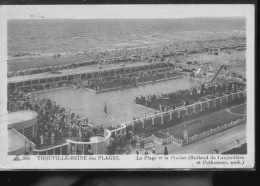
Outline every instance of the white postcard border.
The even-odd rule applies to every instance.
[[[0,54],[1,83],[0,90],[0,114],[6,113],[6,94],[7,90],[6,85],[7,79],[6,75],[7,71],[7,19],[31,19],[31,15],[53,19],[55,18],[74,19],[113,18],[121,18],[125,19],[132,18],[181,18],[183,11],[191,11],[187,16],[194,17],[246,17],[247,57],[247,108],[247,127],[248,155],[235,155],[238,157],[243,157],[244,165],[227,164],[229,165],[209,165],[197,164],[197,160],[177,160],[167,161],[173,157],[183,156],[182,157],[196,156],[218,158],[223,156],[223,155],[191,155],[186,154],[182,155],[149,155],[149,157],[157,157],[157,161],[151,160],[136,160],[145,156],[129,155],[120,155],[118,160],[106,160],[110,158],[116,158],[119,156],[106,156],[94,155],[98,160],[89,160],[90,156],[85,157],[87,160],[62,160],[40,160],[40,156],[29,156],[29,160],[13,161],[15,156],[7,156],[7,133],[6,126],[0,126],[0,169],[173,169],[213,169],[217,168],[226,169],[238,169],[253,168],[255,164],[255,113],[254,108],[255,92],[254,79],[255,63],[255,9],[254,5],[131,5],[123,6],[125,5],[79,6],[70,6],[66,5],[52,6],[45,5],[43,6],[0,6],[0,43],[1,41]],[[226,158],[234,155],[224,155]],[[56,156],[45,156],[51,158]],[[161,156],[162,160],[158,160]]]

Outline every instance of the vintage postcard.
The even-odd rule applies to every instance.
[[[254,75],[255,51],[255,6],[249,5],[156,5],[48,6],[0,6],[0,13],[0,58],[1,62],[0,117],[0,169],[163,169],[254,169],[255,165]]]

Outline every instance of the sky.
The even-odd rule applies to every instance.
[[[202,17],[245,17],[253,12],[254,12],[254,5],[84,5],[58,5],[54,6],[46,5],[38,6],[40,5],[30,6],[2,6],[0,9],[0,13],[5,14],[7,19],[28,19],[35,18],[39,19],[43,18],[50,19],[88,19],[121,18],[146,18],[163,18],[179,18]]]

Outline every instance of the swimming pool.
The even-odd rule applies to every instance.
[[[51,99],[62,106],[69,110],[69,109],[76,114],[80,114],[80,116],[85,117],[87,116],[90,124],[94,125],[98,125],[102,124],[105,126],[114,126],[131,120],[135,117],[136,118],[147,116],[154,114],[155,110],[142,106],[135,104],[135,97],[139,95],[156,94],[165,91],[174,91],[182,89],[186,89],[196,85],[197,83],[194,81],[183,78],[179,79],[175,79],[147,84],[141,85],[134,87],[123,89],[100,93],[96,94],[82,89],[69,88],[49,91],[50,92],[45,92],[37,93],[40,98],[46,97]],[[107,113],[104,112],[105,103],[107,106]]]

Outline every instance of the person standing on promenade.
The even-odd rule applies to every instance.
[[[165,146],[164,151],[164,155],[168,155],[168,151],[167,146]]]
[[[155,148],[153,147],[152,153],[155,154]]]

